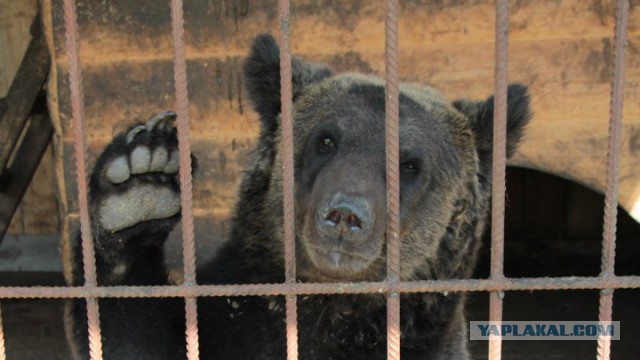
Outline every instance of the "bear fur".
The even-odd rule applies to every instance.
[[[384,128],[385,98],[383,81],[372,76],[351,73],[334,74],[328,67],[292,58],[297,274],[299,282],[380,281],[386,277],[386,251],[385,246],[386,202]],[[451,102],[430,86],[400,84],[400,198],[401,280],[430,280],[468,278],[472,273],[490,205],[493,98],[477,101],[462,99]],[[176,114],[164,112],[116,137],[99,158],[90,181],[90,208],[94,233],[99,285],[160,285],[168,283],[162,246],[180,216],[176,129],[170,125]],[[257,36],[244,66],[245,86],[262,123],[260,135],[240,187],[229,238],[215,257],[197,271],[198,284],[235,284],[282,283],[284,279],[283,251],[282,162],[280,147],[280,83],[279,48],[270,34]],[[386,359],[386,310],[384,294],[298,296],[299,359]],[[198,299],[199,346],[201,359],[282,359],[286,357],[284,297],[280,296],[254,297],[204,297]],[[100,299],[104,359],[185,359],[184,299],[111,299]],[[401,353],[403,359],[468,359],[464,293],[402,294],[401,299]],[[530,118],[529,95],[524,85],[508,86],[508,156],[513,154]],[[77,358],[88,358],[85,300],[75,300],[70,310],[71,338]],[[75,285],[82,285],[81,247],[78,240]]]

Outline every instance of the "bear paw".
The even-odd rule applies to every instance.
[[[177,116],[174,112],[167,111],[154,116],[144,124],[133,127],[128,133],[118,136],[106,150],[98,162],[94,176],[98,178],[91,182],[98,185],[98,189],[92,189],[97,208],[95,218],[102,229],[114,233],[147,221],[171,218],[180,212],[181,206],[178,177],[179,165],[176,130],[172,125]]]

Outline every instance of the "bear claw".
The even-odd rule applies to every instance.
[[[150,118],[145,125],[148,132],[150,132],[157,128],[159,130],[164,130],[168,126],[169,126],[176,120],[177,116],[175,112],[169,110],[169,111],[162,112],[155,115]]]
[[[137,135],[142,132],[146,130],[146,129],[145,125],[138,125],[129,131],[126,136],[126,140],[127,144],[131,144]]]

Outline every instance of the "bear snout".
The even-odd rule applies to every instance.
[[[319,206],[315,212],[310,213],[308,219],[302,239],[306,253],[314,266],[318,270],[324,275],[337,279],[350,279],[354,276],[362,276],[381,255],[384,241],[384,221],[380,222],[384,217],[382,213],[376,213],[379,204],[371,197],[340,192],[335,194],[320,197],[327,200],[318,201]]]
[[[371,235],[376,218],[370,202],[365,198],[361,196],[351,196],[340,193],[333,196],[323,207],[322,205],[316,215],[316,228],[318,232],[327,242],[339,245],[342,243],[359,244],[367,240]]]

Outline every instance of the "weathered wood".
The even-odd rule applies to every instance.
[[[0,119],[2,119],[7,110],[8,106],[5,98],[0,98]]]
[[[7,233],[30,235],[45,234],[56,235],[59,233],[60,219],[60,214],[56,197],[55,175],[53,167],[53,143],[50,142],[36,170],[16,212]],[[13,227],[19,224],[19,228]]]
[[[11,84],[13,79],[31,39],[30,31],[29,31],[38,8],[38,0],[23,0],[19,1],[11,0],[0,0],[0,90],[0,98],[5,96]]]
[[[53,173],[52,146],[43,158],[19,206],[14,215],[7,233],[12,234],[56,234],[59,226],[57,212],[57,200],[55,194],[55,186],[52,186]],[[30,27],[38,10],[38,0],[0,0],[0,97],[5,97],[9,89],[31,40]],[[4,115],[1,108],[7,104],[0,100],[0,120]]]
[[[0,176],[0,240],[1,242],[10,223],[11,219],[27,188],[49,143],[53,133],[53,129],[47,113],[45,109],[41,109],[41,112],[37,113],[30,117],[26,125],[26,129],[22,141],[15,152],[10,164]],[[44,95],[41,95],[41,102],[44,107]]]
[[[0,174],[3,172],[23,130],[25,124],[37,97],[47,77],[50,65],[50,58],[42,30],[39,16],[35,17],[32,27],[32,40],[9,90],[6,98],[7,110],[0,122],[0,168]]]

